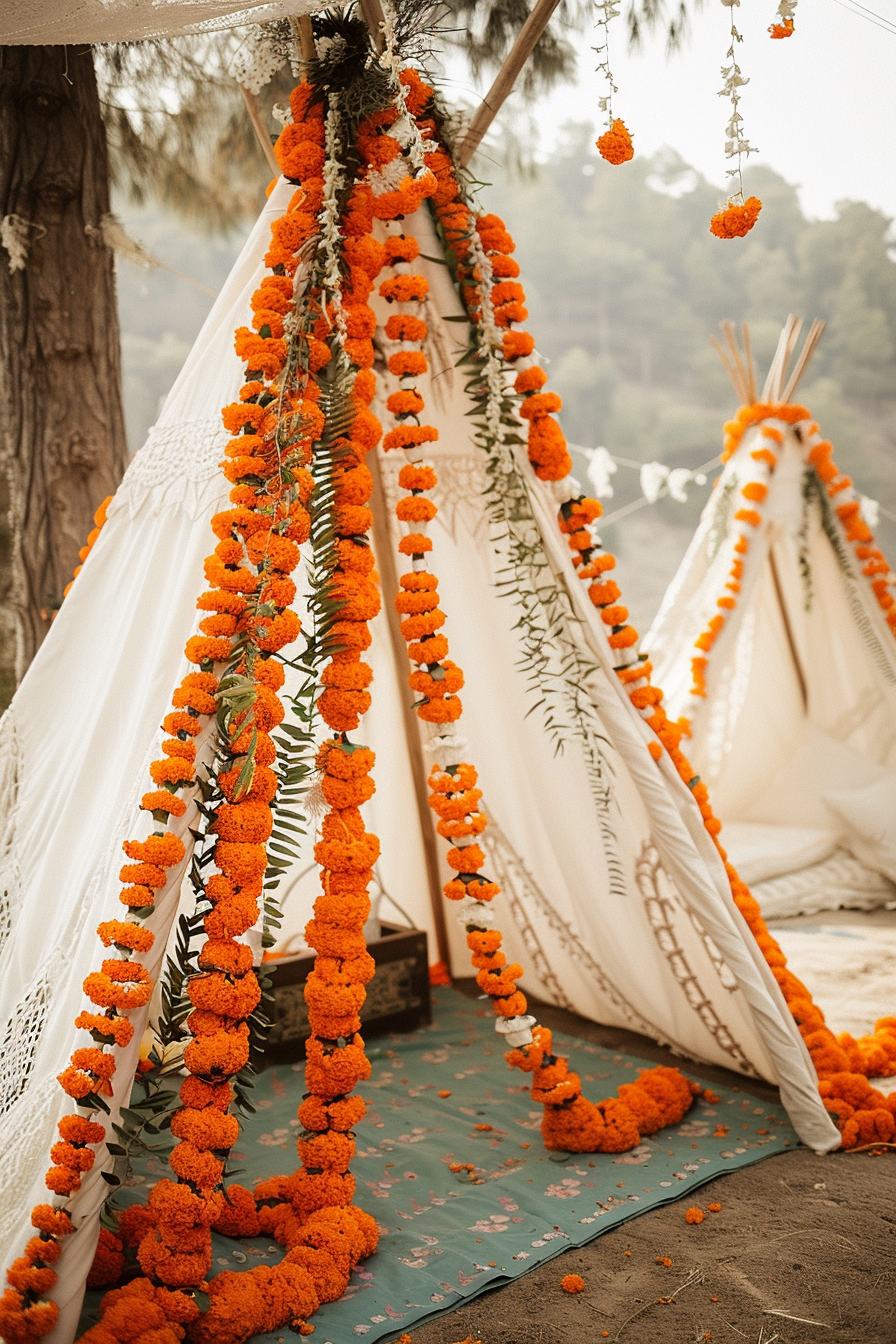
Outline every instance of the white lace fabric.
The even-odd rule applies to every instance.
[[[35,5],[33,0],[5,0],[0,15],[0,45],[104,44],[175,36],[266,22],[312,12],[325,6],[328,0],[55,0],[52,5]]]

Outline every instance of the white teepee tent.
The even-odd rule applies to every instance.
[[[576,581],[556,518],[553,490],[535,479],[522,453],[532,533],[561,600],[561,637],[580,650],[590,758],[573,734],[558,755],[518,670],[517,607],[495,590],[503,543],[490,535],[481,457],[469,437],[468,401],[455,363],[462,308],[446,267],[437,259],[420,264],[430,283],[430,372],[420,383],[441,438],[431,454],[439,469],[439,512],[432,534],[443,579],[452,645],[467,671],[465,731],[472,740],[493,825],[489,859],[514,915],[507,946],[529,965],[525,988],[604,1022],[627,1026],[673,1045],[679,1052],[776,1081],[801,1137],[819,1151],[836,1146],[838,1136],[820,1101],[810,1058],[773,977],[731,898],[727,876],[688,788],[667,759],[654,760],[647,748],[653,736],[616,678],[606,629]],[[0,727],[4,947],[0,956],[0,1107],[0,1240],[12,1255],[27,1237],[28,1210],[46,1195],[43,1180],[54,1124],[70,1104],[55,1082],[76,1041],[71,1023],[83,1004],[81,981],[94,964],[94,926],[117,912],[116,873],[173,686],[184,671],[183,643],[194,627],[210,515],[225,504],[228,486],[217,469],[225,438],[218,415],[242,379],[231,341],[261,274],[270,221],[283,212],[293,187],[276,186],[150,435],[125,477],[90,557]],[[383,614],[373,622],[373,706],[364,722],[365,738],[377,751],[377,792],[365,810],[382,843],[383,884],[438,946],[427,873],[429,834],[414,801],[421,743],[405,733],[400,706],[406,691]],[[71,1340],[105,1189],[102,1155],[71,1204],[81,1231],[68,1238],[55,1295],[64,1308],[52,1340]],[[163,949],[178,903],[182,864],[158,898],[151,924]],[[423,254],[438,259],[439,245],[426,209],[404,224],[421,238]],[[300,884],[287,909],[284,936],[295,938],[311,909]],[[468,955],[448,924],[455,973],[466,973]],[[389,499],[395,468],[381,453],[382,494]],[[139,1031],[119,1066],[134,1069]],[[185,840],[196,813],[190,807],[178,825]]]
[[[726,429],[728,456],[689,548],[646,641],[671,715],[690,720],[689,757],[712,793],[714,808],[724,824],[723,844],[768,916],[882,904],[896,897],[893,818],[896,804],[896,636],[893,576],[860,515],[859,497],[831,460],[831,450],[808,411],[788,404],[820,330],[818,323],[788,380],[787,365],[796,343],[799,325],[789,320],[761,398],[743,384],[748,356],[732,372],[744,408]]]

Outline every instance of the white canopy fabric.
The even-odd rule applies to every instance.
[[[0,12],[0,45],[57,45],[104,44],[179,36],[266,22],[313,12],[324,7],[327,0],[56,0],[35,4],[33,0],[5,0]]]
[[[576,739],[558,756],[517,670],[517,607],[493,587],[502,561],[485,517],[483,455],[470,441],[469,404],[454,363],[463,333],[460,302],[444,263],[421,262],[430,282],[428,374],[420,386],[441,439],[433,448],[439,514],[431,530],[453,658],[466,670],[463,727],[491,815],[488,863],[505,893],[496,904],[508,951],[526,967],[523,988],[600,1021],[632,1028],[672,1045],[681,1054],[775,1081],[801,1138],[820,1152],[837,1146],[839,1137],[821,1102],[811,1061],[770,971],[732,900],[725,871],[690,793],[666,757],[656,764],[647,750],[652,735],[618,683],[605,630],[574,572],[556,521],[557,503],[522,458],[538,532],[552,568],[569,591],[573,630],[593,668],[586,688],[600,718],[600,799],[595,800]],[[71,1023],[84,1004],[81,983],[101,954],[94,927],[117,913],[122,841],[132,834],[171,693],[186,669],[183,645],[196,626],[203,560],[212,545],[209,516],[227,503],[228,487],[218,466],[226,438],[219,415],[243,381],[231,341],[262,273],[270,221],[284,210],[294,188],[280,181],[249,238],[144,448],[137,454],[108,513],[108,521],[0,727],[0,816],[7,817],[0,867],[5,945],[0,953],[0,1080],[0,1242],[11,1259],[26,1240],[29,1209],[47,1196],[43,1182],[55,1122],[71,1105],[54,1080],[79,1041]],[[426,836],[414,801],[413,759],[420,746],[401,728],[400,697],[410,695],[382,614],[373,623],[373,705],[361,728],[376,753],[376,794],[367,807],[368,826],[382,839],[382,883],[430,938],[431,960],[436,958],[435,926],[426,874]],[[101,1156],[75,1199],[80,1231],[65,1240],[55,1295],[64,1308],[50,1344],[72,1340],[105,1188]],[[314,881],[296,882],[286,908],[283,941],[296,946],[315,893]],[[159,898],[153,924],[163,949],[176,910],[180,873]],[[405,225],[420,234],[423,255],[440,255],[430,216],[425,210]],[[452,969],[469,974],[468,952],[448,907]],[[135,1012],[136,1041],[119,1055],[119,1070],[133,1070],[142,1024]],[[386,497],[392,495],[398,464],[380,456]]]
[[[693,540],[645,642],[672,718],[684,714],[693,725],[687,755],[710,789],[715,810],[724,823],[807,828],[837,834],[838,822],[824,796],[880,780],[896,768],[896,640],[835,510],[807,457],[818,437],[808,424],[792,427],[776,420],[768,422],[784,434],[757,528],[735,522],[742,484],[755,474],[751,453],[762,443],[760,424],[748,430],[717,481]],[[725,593],[731,539],[740,527],[750,537],[736,602],[708,656],[705,697],[692,694],[692,662],[697,638],[718,611],[717,599]]]

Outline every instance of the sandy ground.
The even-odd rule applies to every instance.
[[[896,1153],[816,1155],[801,1149],[773,1157],[699,1187],[699,1203],[721,1202],[723,1210],[696,1226],[685,1223],[686,1200],[650,1211],[461,1308],[412,1332],[413,1344],[454,1344],[469,1335],[485,1344],[577,1344],[621,1340],[626,1344],[742,1344],[824,1344],[896,1344]],[[570,1013],[545,1006],[538,1009],[544,1024],[657,1062],[682,1063],[656,1044],[626,1031],[601,1027]],[[731,1082],[765,1100],[777,1100],[776,1090],[719,1069],[687,1066],[689,1073],[711,1082]],[[559,1289],[562,1276],[576,1272],[585,1280],[585,1292],[573,1298]],[[472,982],[458,982],[458,987],[474,994]]]

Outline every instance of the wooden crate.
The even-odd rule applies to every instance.
[[[431,1022],[431,1002],[428,969],[427,935],[424,931],[383,923],[381,938],[370,943],[367,949],[377,965],[375,975],[366,987],[367,996],[361,1010],[362,1034],[367,1039],[393,1031],[409,1031]],[[304,1059],[308,1025],[308,1014],[304,996],[305,981],[314,964],[314,954],[306,953],[265,963],[265,971],[271,982],[272,1001],[268,1009],[272,1021],[262,1065],[290,1063]]]

